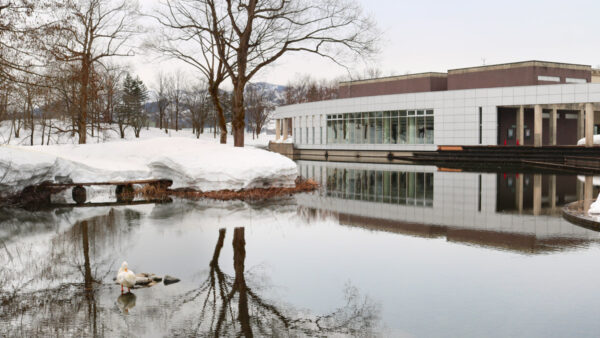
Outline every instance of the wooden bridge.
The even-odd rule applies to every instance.
[[[147,180],[116,181],[100,182],[59,183],[45,182],[38,185],[26,187],[15,200],[18,204],[35,209],[40,207],[51,206],[66,206],[69,204],[58,204],[54,205],[51,201],[51,195],[72,188],[72,197],[77,206],[91,206],[91,204],[86,204],[87,198],[87,194],[86,187],[95,186],[116,186],[115,193],[116,203],[97,203],[92,206],[120,205],[134,203],[135,194],[134,185],[145,185],[154,187],[158,190],[167,190],[172,184],[172,180],[160,179],[151,179]],[[148,203],[155,203],[159,200],[142,201]]]

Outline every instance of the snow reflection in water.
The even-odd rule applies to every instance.
[[[593,336],[598,330],[600,272],[596,269],[600,254],[598,233],[569,224],[557,212],[561,204],[577,198],[580,188],[574,176],[498,173],[442,173],[434,167],[377,166],[347,165],[301,162],[302,175],[323,181],[323,191],[266,204],[176,201],[172,204],[106,208],[81,208],[32,213],[4,209],[0,214],[0,335],[39,336],[55,335],[108,336],[280,335],[423,336]],[[177,284],[134,290],[132,295],[122,295],[112,279],[122,259],[126,259],[134,271],[173,275],[183,280]],[[554,180],[556,194],[549,193]],[[539,202],[533,194],[542,194]]]
[[[107,214],[77,221],[70,228],[64,224],[76,216],[61,211],[35,215],[35,222],[29,224],[29,231],[15,233],[12,224],[2,223],[8,235],[3,238],[2,294],[1,335],[44,336],[48,335],[105,336],[127,334],[132,336],[195,335],[234,336],[308,334],[372,335],[379,322],[379,305],[363,295],[351,284],[343,285],[336,297],[342,300],[329,312],[317,316],[308,310],[298,308],[270,294],[273,289],[263,263],[255,264],[246,270],[246,239],[244,227],[227,227],[222,222],[246,220],[268,226],[272,230],[282,220],[296,215],[293,205],[266,206],[255,210],[242,203],[235,204],[195,203],[180,201],[167,207],[163,205],[104,210]],[[160,284],[150,288],[134,290],[132,294],[121,295],[112,278],[122,257],[136,263],[137,270],[176,275],[182,279],[182,283],[166,286]],[[228,231],[232,237],[232,246],[225,245]],[[52,220],[50,227],[44,220]],[[15,213],[9,219],[19,218]],[[223,227],[213,227],[216,223]],[[207,255],[212,247],[212,255]]]

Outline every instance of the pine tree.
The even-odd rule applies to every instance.
[[[127,126],[131,126],[134,130],[135,136],[139,138],[140,131],[146,124],[148,120],[145,104],[148,98],[148,92],[146,87],[142,81],[137,76],[135,79],[129,74],[127,74],[124,80],[122,89],[121,102],[118,113],[117,121],[121,135],[121,138],[124,138],[124,133]]]

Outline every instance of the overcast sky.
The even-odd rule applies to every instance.
[[[445,71],[449,69],[480,65],[532,60],[539,60],[586,64],[596,67],[600,65],[600,1],[567,0],[527,0],[477,1],[465,0],[445,1],[420,0],[412,1],[386,0],[358,0],[366,12],[372,15],[382,32],[381,52],[370,66],[382,69],[385,75],[435,71]],[[271,67],[264,70],[253,82],[262,81],[283,85],[301,75],[309,74],[316,78],[333,78],[346,74],[344,69],[324,59],[305,54],[290,54]],[[141,56],[137,56],[129,61],[134,71],[152,88],[156,73],[161,69],[172,70],[182,66],[172,62],[160,62]],[[365,68],[364,62],[350,66],[354,68]],[[186,71],[191,78],[194,71]]]

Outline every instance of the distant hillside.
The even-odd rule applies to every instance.
[[[285,92],[286,88],[285,86],[273,84],[265,82],[258,82],[249,84],[247,86],[252,86],[259,89],[262,92],[266,93],[269,101],[273,106],[279,106],[285,103]]]

